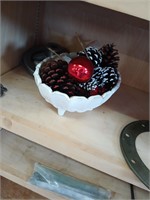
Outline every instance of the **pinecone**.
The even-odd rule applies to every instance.
[[[86,91],[85,91],[81,88],[79,86],[69,75],[67,70],[68,66],[68,63],[62,60],[54,61],[55,60],[50,60],[46,62],[45,62],[40,69],[40,76],[42,80],[42,82],[49,86],[54,91],[59,91],[67,94],[69,97],[77,95],[78,96],[86,96]]]
[[[101,48],[99,49],[100,53],[101,51],[102,57],[101,67],[105,67],[108,66],[116,68],[118,67],[118,63],[120,59],[119,58],[118,51],[119,50],[115,49],[115,45],[113,44],[107,44],[105,45]]]
[[[85,90],[87,90],[89,96],[99,94],[101,95],[106,92],[112,89],[117,83],[119,79],[119,74],[116,68],[110,67],[104,67],[106,68],[101,68],[101,70],[97,71],[88,82],[84,83],[80,83],[79,86],[83,88]]]
[[[79,84],[79,86],[85,90],[89,91],[94,90],[95,90],[100,83],[100,79],[102,82],[102,68],[100,67],[98,67],[94,69],[94,72],[91,78],[88,82],[82,83]]]
[[[94,66],[94,72],[91,78],[88,82],[84,83],[80,83],[79,86],[85,90],[89,91],[88,92],[96,89],[98,84],[97,80],[100,79],[100,78],[102,74],[102,68],[100,67],[102,60],[102,56],[100,52],[99,52],[97,48],[93,47],[88,47],[85,49],[87,53],[89,58],[92,62]],[[80,54],[78,55],[82,56],[84,55],[85,57],[85,53],[83,51],[78,53]]]
[[[119,74],[116,68],[110,67],[105,67],[104,69],[103,67],[102,74],[102,75],[98,81],[99,93],[102,94],[105,92],[109,91],[110,90],[116,85],[119,79]]]
[[[95,67],[101,66],[100,65],[100,64],[102,61],[102,55],[100,51],[98,51],[98,49],[94,47],[90,47],[92,46],[88,47],[85,49],[85,50],[88,56],[88,57],[92,62]],[[85,56],[85,53],[82,51],[78,53],[78,55],[83,56]]]

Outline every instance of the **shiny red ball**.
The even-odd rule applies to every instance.
[[[70,62],[68,66],[68,72],[73,78],[79,82],[87,82],[92,77],[94,69],[94,67],[92,63],[87,57],[83,56],[78,56],[80,57],[73,58]]]

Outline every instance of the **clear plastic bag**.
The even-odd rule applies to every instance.
[[[53,169],[48,168],[38,163],[35,163],[34,170],[33,174],[32,175],[29,180],[30,183],[44,189],[46,189],[70,198],[72,200],[91,200],[110,199],[111,197],[111,192],[109,191],[84,181],[79,180],[67,175],[65,175],[62,173]]]

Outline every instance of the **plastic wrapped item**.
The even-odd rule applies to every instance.
[[[44,189],[46,189],[70,198],[72,200],[97,200],[110,199],[111,197],[111,192],[105,189],[101,188],[97,186],[84,181],[79,180],[67,175],[65,175],[62,173],[53,169],[48,168],[38,163],[35,163],[34,170],[34,171],[32,175],[29,180],[30,183]]]

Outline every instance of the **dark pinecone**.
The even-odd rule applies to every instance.
[[[101,66],[100,65],[100,64],[102,61],[102,56],[100,51],[98,51],[98,49],[94,47],[87,47],[85,50],[88,56],[88,57],[92,62],[95,67]],[[85,53],[82,51],[78,53],[78,55],[83,56],[85,56]]]
[[[100,52],[99,52],[97,48],[93,47],[88,47],[85,49],[87,53],[89,58],[92,62],[95,68],[94,67],[94,72],[91,78],[88,82],[84,83],[80,83],[79,86],[88,91],[95,90],[95,88],[96,88],[98,84],[97,80],[100,79],[100,78],[102,74],[102,68],[100,67],[102,60],[102,56]],[[79,55],[84,55],[85,57],[85,53],[83,52],[79,52]]]
[[[84,83],[81,83],[78,85],[88,92],[88,93],[90,97],[91,91],[99,90],[98,91],[97,93],[101,95],[106,92],[111,90],[117,83],[119,79],[119,74],[116,68],[108,67],[104,67],[106,68],[101,68],[101,70],[97,71],[88,82]]]
[[[116,68],[110,67],[106,67],[104,68],[103,68],[102,72],[102,76],[99,81],[98,83],[99,89],[100,94],[108,91],[112,89],[117,83],[119,79],[119,74]]]
[[[116,68],[118,67],[118,63],[120,59],[119,58],[118,50],[116,48],[115,50],[115,45],[113,44],[107,44],[105,45],[101,48],[99,49],[100,53],[101,51],[102,57],[101,67],[105,67],[108,66]]]
[[[40,76],[42,80],[42,82],[49,86],[50,86],[53,91],[59,91],[65,93],[69,96],[76,96],[74,95],[81,96],[86,96],[86,92],[81,88],[79,86],[69,75],[67,70],[68,66],[68,63],[64,61],[60,60],[56,61],[52,60],[49,60],[43,64],[40,70]]]
[[[94,68],[94,72],[91,78],[88,82],[84,83],[80,83],[79,86],[88,91],[95,90],[100,83],[101,80],[102,82],[102,68],[100,67],[96,67],[98,68]]]

